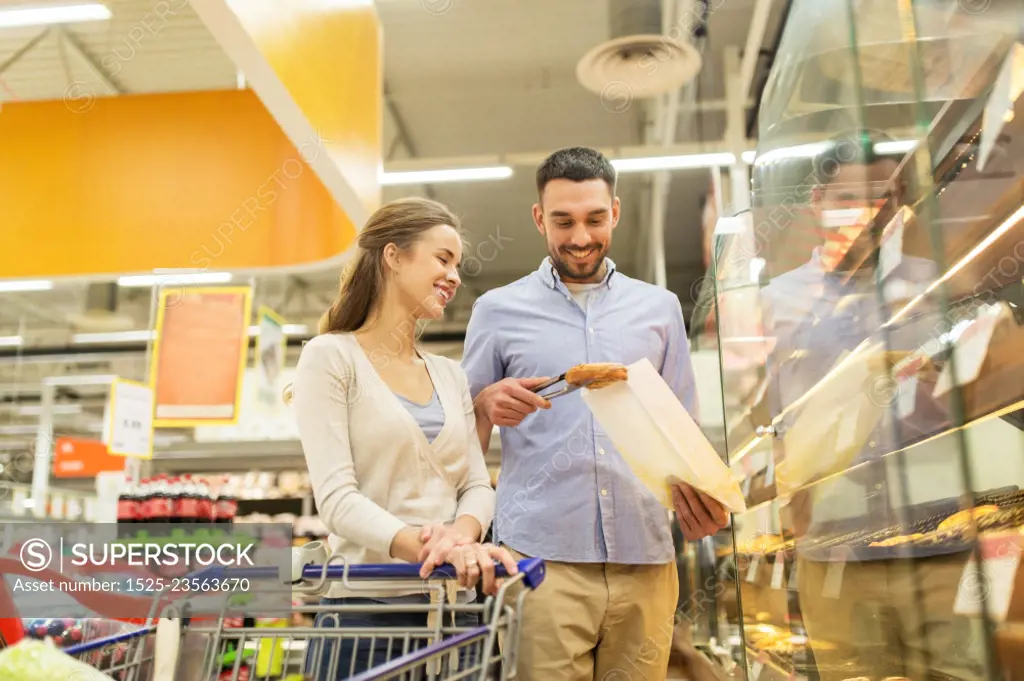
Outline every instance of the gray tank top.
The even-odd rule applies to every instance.
[[[445,418],[443,408],[435,389],[429,403],[425,405],[418,404],[396,393],[396,396],[418,423],[428,441],[432,443],[443,427]]]

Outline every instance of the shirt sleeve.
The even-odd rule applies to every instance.
[[[300,437],[320,518],[331,533],[357,543],[375,552],[388,555],[395,535],[405,527],[404,523],[361,493],[355,475],[349,431],[349,413],[346,399],[353,370],[342,352],[322,336],[306,344],[299,358],[293,382],[293,405]]]
[[[480,297],[474,303],[465,336],[462,368],[467,378],[471,397],[475,397],[482,389],[505,378],[505,369],[498,342],[499,330],[497,315],[485,297]]]
[[[468,515],[476,519],[481,525],[481,542],[486,534],[494,515],[496,494],[491,484],[490,477],[477,435],[474,408],[467,379],[457,364],[454,368],[462,388],[462,400],[468,447],[467,453],[468,465],[468,476],[458,492],[458,500],[456,516]]]
[[[696,383],[682,309],[678,298],[673,294],[671,298],[671,307],[666,352],[661,372],[663,378],[694,420],[699,426],[699,404]]]

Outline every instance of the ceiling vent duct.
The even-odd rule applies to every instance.
[[[127,330],[134,328],[135,324],[132,318],[128,315],[118,313],[118,285],[114,283],[94,283],[88,285],[84,312],[69,314],[69,320],[78,330],[95,332]]]
[[[634,99],[650,98],[681,87],[695,78],[703,65],[700,53],[690,44],[687,29],[689,22],[680,21],[680,26],[663,35],[661,0],[611,0],[609,6],[611,39],[591,49],[577,64],[577,78],[584,87],[600,96],[606,108],[625,110]]]

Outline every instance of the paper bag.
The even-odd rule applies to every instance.
[[[704,492],[721,503],[731,512],[745,511],[745,501],[737,481],[667,384],[646,358],[628,367],[628,380],[594,390],[582,389],[583,400],[611,439],[633,472],[667,509],[673,510],[671,484],[681,481]]]
[[[886,410],[892,408],[898,398],[895,381],[890,377],[889,368],[900,353],[887,352],[879,342],[865,342],[854,351],[841,356],[828,374],[791,407],[797,414],[791,425],[783,431],[785,458],[776,466],[775,477],[778,491],[783,494],[791,493],[820,478],[844,471],[850,467],[882,419]]]

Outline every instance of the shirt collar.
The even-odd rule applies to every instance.
[[[543,283],[553,290],[565,289],[565,286],[553,265],[550,256],[544,258],[537,271],[537,274]],[[600,284],[611,289],[611,282],[617,269],[615,263],[609,258],[605,256],[605,262],[607,265],[606,273]]]

